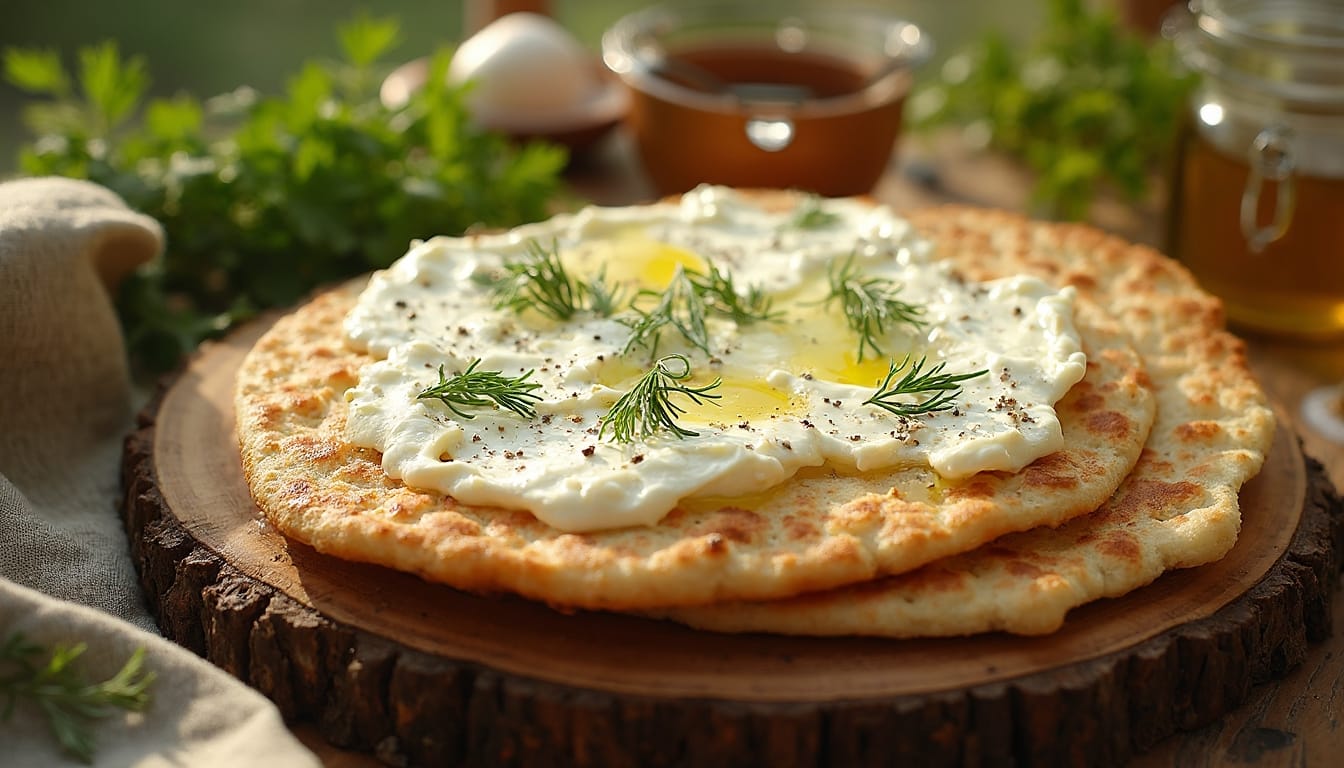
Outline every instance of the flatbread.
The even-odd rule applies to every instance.
[[[1008,273],[1032,273],[1058,284],[1070,284],[1093,301],[1104,301],[1132,333],[1158,397],[1157,417],[1139,462],[1114,496],[1095,512],[1054,529],[1044,528],[1007,536],[974,551],[932,563],[916,571],[847,588],[768,603],[713,605],[665,613],[666,617],[705,629],[817,635],[945,636],[1001,630],[1025,635],[1057,630],[1069,609],[1099,598],[1120,595],[1152,581],[1167,570],[1214,562],[1231,550],[1240,527],[1238,488],[1260,469],[1274,432],[1274,416],[1247,365],[1243,343],[1225,331],[1220,302],[1201,291],[1184,268],[1148,248],[1133,246],[1086,227],[1034,223],[1013,215],[958,208],[914,212],[911,221],[966,273],[982,279]]]
[[[949,484],[926,469],[895,470],[848,476],[825,470],[806,472],[788,484],[746,500],[683,503],[657,526],[587,534],[561,534],[525,512],[463,505],[443,495],[412,490],[384,476],[378,453],[345,442],[345,393],[371,358],[345,345],[340,323],[359,289],[351,285],[325,294],[276,323],[247,356],[238,374],[236,408],[243,467],[255,500],[280,531],[337,557],[382,564],[469,591],[512,593],[562,606],[624,610],[784,597],[901,572],[979,545],[1008,532],[1060,523],[1092,510],[1110,496],[1137,459],[1153,418],[1154,402],[1144,370],[1122,327],[1095,306],[1080,310],[1078,323],[1089,360],[1088,372],[1059,405],[1067,448],[1040,459],[1017,474],[986,472]]]

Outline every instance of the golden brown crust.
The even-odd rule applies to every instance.
[[[1237,490],[1258,471],[1274,434],[1274,417],[1246,362],[1244,344],[1224,330],[1220,303],[1202,292],[1184,268],[1148,248],[1131,245],[1087,227],[1036,223],[1008,214],[952,207],[913,213],[913,224],[938,242],[941,253],[978,278],[1028,271],[1060,284],[1076,285],[1084,297],[1106,304],[1131,331],[1158,396],[1158,413],[1140,460],[1114,496],[1093,513],[1055,528],[1043,528],[1007,536],[975,551],[951,557],[906,574],[854,587],[767,603],[729,604],[684,609],[666,615],[695,626],[725,631],[770,631],[800,634],[951,635],[996,630],[1033,634],[1056,630],[1069,609],[1098,598],[1122,594],[1152,581],[1166,570],[1204,564],[1221,558],[1234,544],[1240,525]]]
[[[979,545],[1008,532],[1061,523],[1093,509],[1111,494],[1137,459],[1153,417],[1153,398],[1146,375],[1123,330],[1097,306],[1081,301],[1079,321],[1090,363],[1086,378],[1059,404],[1067,448],[1017,473],[983,473],[958,483],[939,482],[927,468],[851,475],[811,470],[773,491],[729,504],[684,503],[657,526],[587,534],[563,534],[537,522],[529,513],[461,505],[443,495],[414,491],[384,477],[377,452],[354,448],[344,440],[345,392],[370,358],[343,345],[340,322],[359,288],[351,286],[324,294],[276,324],[250,353],[239,372],[236,406],[245,475],[260,507],[280,530],[329,554],[382,564],[473,591],[507,591],[560,605],[621,610],[790,596],[907,570]]]

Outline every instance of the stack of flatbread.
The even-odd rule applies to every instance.
[[[1167,570],[1215,562],[1233,547],[1240,525],[1238,490],[1261,466],[1274,432],[1274,416],[1246,364],[1243,344],[1224,330],[1221,307],[1172,260],[1083,226],[1037,223],[1009,214],[962,208],[915,211],[908,218],[961,273],[976,280],[1026,273],[1078,291],[1076,322],[1088,360],[1087,373],[1057,405],[1066,445],[1016,473],[988,472],[948,485],[925,467],[858,473],[813,468],[742,505],[686,501],[655,526],[576,534],[554,530],[526,512],[464,505],[445,495],[413,489],[385,476],[378,453],[345,441],[346,395],[371,357],[346,345],[341,322],[358,295],[359,285],[331,290],[281,320],[258,342],[239,371],[236,404],[244,471],[257,503],[277,529],[330,555],[401,569],[463,590],[513,593],[567,610],[578,608],[640,613],[716,631],[757,631],[810,635],[943,636],[1001,630],[1025,635],[1057,630],[1072,607],[1146,585]],[[793,199],[771,195],[762,204],[791,206]]]

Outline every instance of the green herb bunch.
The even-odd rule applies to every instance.
[[[403,106],[390,110],[377,99],[381,58],[395,46],[400,32],[395,20],[360,17],[338,28],[343,61],[307,63],[279,97],[262,96],[247,88],[204,101],[188,96],[146,102],[147,66],[141,57],[122,58],[113,42],[82,50],[72,74],[53,51],[10,49],[4,53],[4,73],[10,83],[43,99],[26,106],[24,120],[37,139],[19,151],[21,172],[82,178],[105,185],[164,225],[167,236],[166,256],[124,281],[117,304],[134,360],[142,372],[167,369],[203,339],[218,334],[262,308],[292,304],[315,286],[384,266],[403,254],[412,238],[459,233],[474,225],[510,226],[544,217],[566,159],[564,149],[543,144],[515,147],[504,137],[479,130],[469,122],[461,88],[444,82],[451,51],[433,54],[426,85]]]
[[[1148,41],[1124,27],[1107,7],[1091,11],[1085,0],[1050,0],[1047,19],[1038,36],[1028,46],[1016,45],[995,31],[944,64],[941,80],[922,87],[911,103],[911,119],[917,127],[960,125],[988,131],[989,145],[1018,159],[1034,172],[1036,180],[1033,196],[1040,213],[1057,218],[1084,219],[1099,188],[1109,186],[1133,202],[1147,195],[1150,181],[1168,160],[1194,77],[1183,70],[1168,40]]]
[[[118,711],[142,711],[150,702],[149,688],[155,678],[154,674],[143,669],[144,649],[137,650],[116,674],[102,682],[90,682],[78,671],[76,662],[86,649],[86,645],[57,646],[48,654],[38,645],[15,632],[0,642],[0,722],[8,720],[20,703],[32,706],[43,715],[54,737],[64,749],[83,762],[92,762],[95,746],[89,725],[95,720],[106,718]]]

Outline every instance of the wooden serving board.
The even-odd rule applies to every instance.
[[[1308,644],[1330,634],[1330,600],[1341,552],[1340,504],[1319,465],[1303,456],[1296,436],[1281,426],[1263,471],[1242,490],[1243,526],[1236,548],[1218,564],[1172,573],[1130,595],[1077,608],[1059,633],[1034,639],[1001,635],[914,641],[712,634],[669,623],[604,613],[562,614],[523,599],[476,597],[384,568],[337,560],[281,536],[262,520],[243,481],[233,430],[232,387],[241,358],[269,324],[262,320],[207,348],[159,394],[126,444],[124,512],[142,582],[166,634],[263,691],[291,721],[311,721],[332,744],[372,752],[391,764],[767,765],[1117,763],[1175,731],[1204,725],[1242,702],[1252,685],[1282,674],[1300,662]]]

